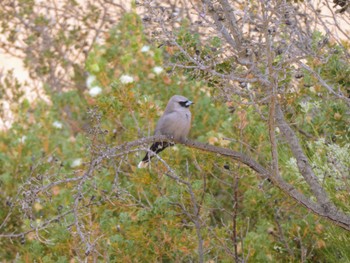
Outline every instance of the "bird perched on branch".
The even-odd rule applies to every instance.
[[[170,99],[163,114],[158,122],[155,130],[154,135],[165,135],[174,138],[174,140],[185,141],[190,129],[191,125],[191,113],[189,109],[193,102],[183,96],[177,95],[173,95]],[[173,146],[173,144],[168,142],[156,142],[151,145],[150,150],[154,153],[147,152],[145,156],[142,160],[138,165],[138,168],[142,168],[146,167],[152,157],[162,151],[169,146]]]

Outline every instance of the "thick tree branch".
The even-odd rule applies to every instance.
[[[315,196],[320,204],[326,207],[330,201],[327,194],[319,183],[317,178],[313,172],[307,158],[303,152],[302,148],[297,137],[294,132],[291,128],[286,122],[284,118],[283,113],[279,105],[276,105],[276,119],[278,122],[279,127],[283,135],[287,141],[290,146],[292,152],[297,161],[297,164],[300,172],[305,179],[309,186],[312,192]]]
[[[248,156],[232,150],[191,140],[184,141],[176,141],[166,136],[151,136],[153,137],[144,138],[113,147],[96,160],[98,162],[102,161],[106,156],[111,157],[118,157],[129,152],[132,152],[131,148],[159,141],[175,142],[189,147],[231,158],[234,160],[244,164],[259,174],[262,178],[271,180],[275,186],[279,188],[288,195],[316,214],[331,221],[345,229],[350,230],[350,216],[338,210],[328,198],[326,194],[318,183],[316,179],[311,176],[306,157],[299,157],[304,155],[301,150],[297,152],[298,164],[300,163],[301,167],[299,168],[302,173],[307,173],[308,182],[312,185],[312,189],[317,199],[316,203],[306,196],[292,185],[287,182],[278,174],[272,177],[272,172]],[[287,136],[291,136],[289,139],[289,143],[295,143],[293,137],[288,131],[291,128],[287,125],[281,125],[281,115],[280,108],[276,106],[276,120],[282,132],[288,132]],[[295,136],[294,131],[293,134]]]
[[[228,18],[229,22],[228,24],[229,26],[230,31],[234,38],[237,47],[241,47],[241,43],[242,39],[241,32],[237,24],[237,20],[234,11],[234,7],[227,1],[229,0],[219,0],[220,3],[222,7],[226,17]]]
[[[297,137],[294,132],[285,120],[280,105],[276,104],[276,119],[278,126],[289,145],[292,152],[297,161],[297,164],[300,172],[309,186],[313,194],[316,198],[318,203],[323,211],[321,215],[324,215],[333,221],[340,223],[341,222],[348,226],[345,228],[349,230],[350,222],[350,217],[337,209],[333,202],[329,198],[326,192],[319,182],[316,176],[313,171],[308,159],[304,153]]]
[[[203,2],[208,6],[208,12],[214,21],[215,25],[218,30],[222,35],[232,48],[237,49],[237,43],[232,37],[229,31],[225,25],[225,24],[220,21],[220,18],[217,12],[216,11],[214,6],[212,2],[208,0],[204,0]]]

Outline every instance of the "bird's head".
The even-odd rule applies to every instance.
[[[180,95],[174,95],[169,101],[168,106],[174,109],[188,108],[193,104],[195,104],[192,101],[185,97]]]

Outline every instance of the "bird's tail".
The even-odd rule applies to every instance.
[[[150,149],[152,152],[153,153],[147,152],[145,156],[142,160],[138,165],[138,168],[143,168],[147,167],[148,164],[151,158],[156,154],[157,154],[162,151],[166,148],[170,146],[173,146],[174,144],[167,142],[154,142],[150,148]]]

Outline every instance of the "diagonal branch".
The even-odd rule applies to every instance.
[[[318,204],[323,211],[321,214],[333,221],[345,223],[348,226],[345,228],[349,230],[350,217],[337,209],[337,208],[334,204],[329,198],[326,192],[319,182],[316,176],[313,171],[308,159],[304,153],[297,137],[294,132],[285,120],[281,107],[277,103],[276,108],[276,120],[279,128],[284,137],[289,145],[292,152],[297,161],[297,164],[300,172],[309,186],[313,194],[316,198]]]
[[[283,125],[284,118],[281,121],[281,110],[277,103],[276,108],[276,120],[279,127],[283,134],[287,133],[289,143],[296,147],[297,151],[296,152],[301,173],[306,176],[305,180],[312,185],[312,190],[317,199],[316,203],[306,196],[292,185],[287,182],[277,173],[276,175],[272,176],[272,172],[248,156],[230,149],[210,145],[196,141],[190,140],[183,142],[174,140],[165,136],[154,136],[130,142],[110,148],[103,156],[115,157],[119,157],[133,151],[132,148],[142,145],[150,144],[157,141],[175,142],[191,148],[213,153],[223,156],[228,157],[245,165],[252,169],[264,179],[269,179],[275,186],[279,188],[287,195],[291,197],[311,211],[320,216],[331,221],[343,228],[350,231],[350,216],[339,210],[335,206],[329,199],[324,191],[317,181],[312,175],[312,171],[307,162],[307,160],[302,151],[297,141],[294,141],[296,138],[294,133],[286,123]],[[102,155],[98,160],[98,162],[102,162],[104,158]]]
[[[203,2],[208,6],[208,10],[210,15],[214,21],[214,23],[217,29],[222,35],[225,39],[230,45],[233,49],[237,49],[238,48],[237,44],[238,44],[232,36],[229,31],[225,25],[225,24],[220,21],[220,18],[217,12],[215,12],[215,8],[213,4],[210,0],[204,0]]]
[[[321,186],[310,165],[307,158],[304,153],[297,137],[295,133],[287,123],[284,118],[283,112],[280,107],[280,105],[276,105],[276,119],[278,123],[280,129],[283,135],[288,143],[293,154],[297,161],[297,164],[300,172],[309,186],[312,192],[315,196],[320,204],[326,208],[330,201],[327,194]]]
[[[240,47],[241,45],[242,39],[241,32],[242,31],[238,30],[237,20],[235,15],[233,6],[227,1],[229,0],[219,0],[220,3],[222,7],[226,17],[228,18],[229,22],[229,27],[230,31],[233,36],[236,43],[237,47]]]

